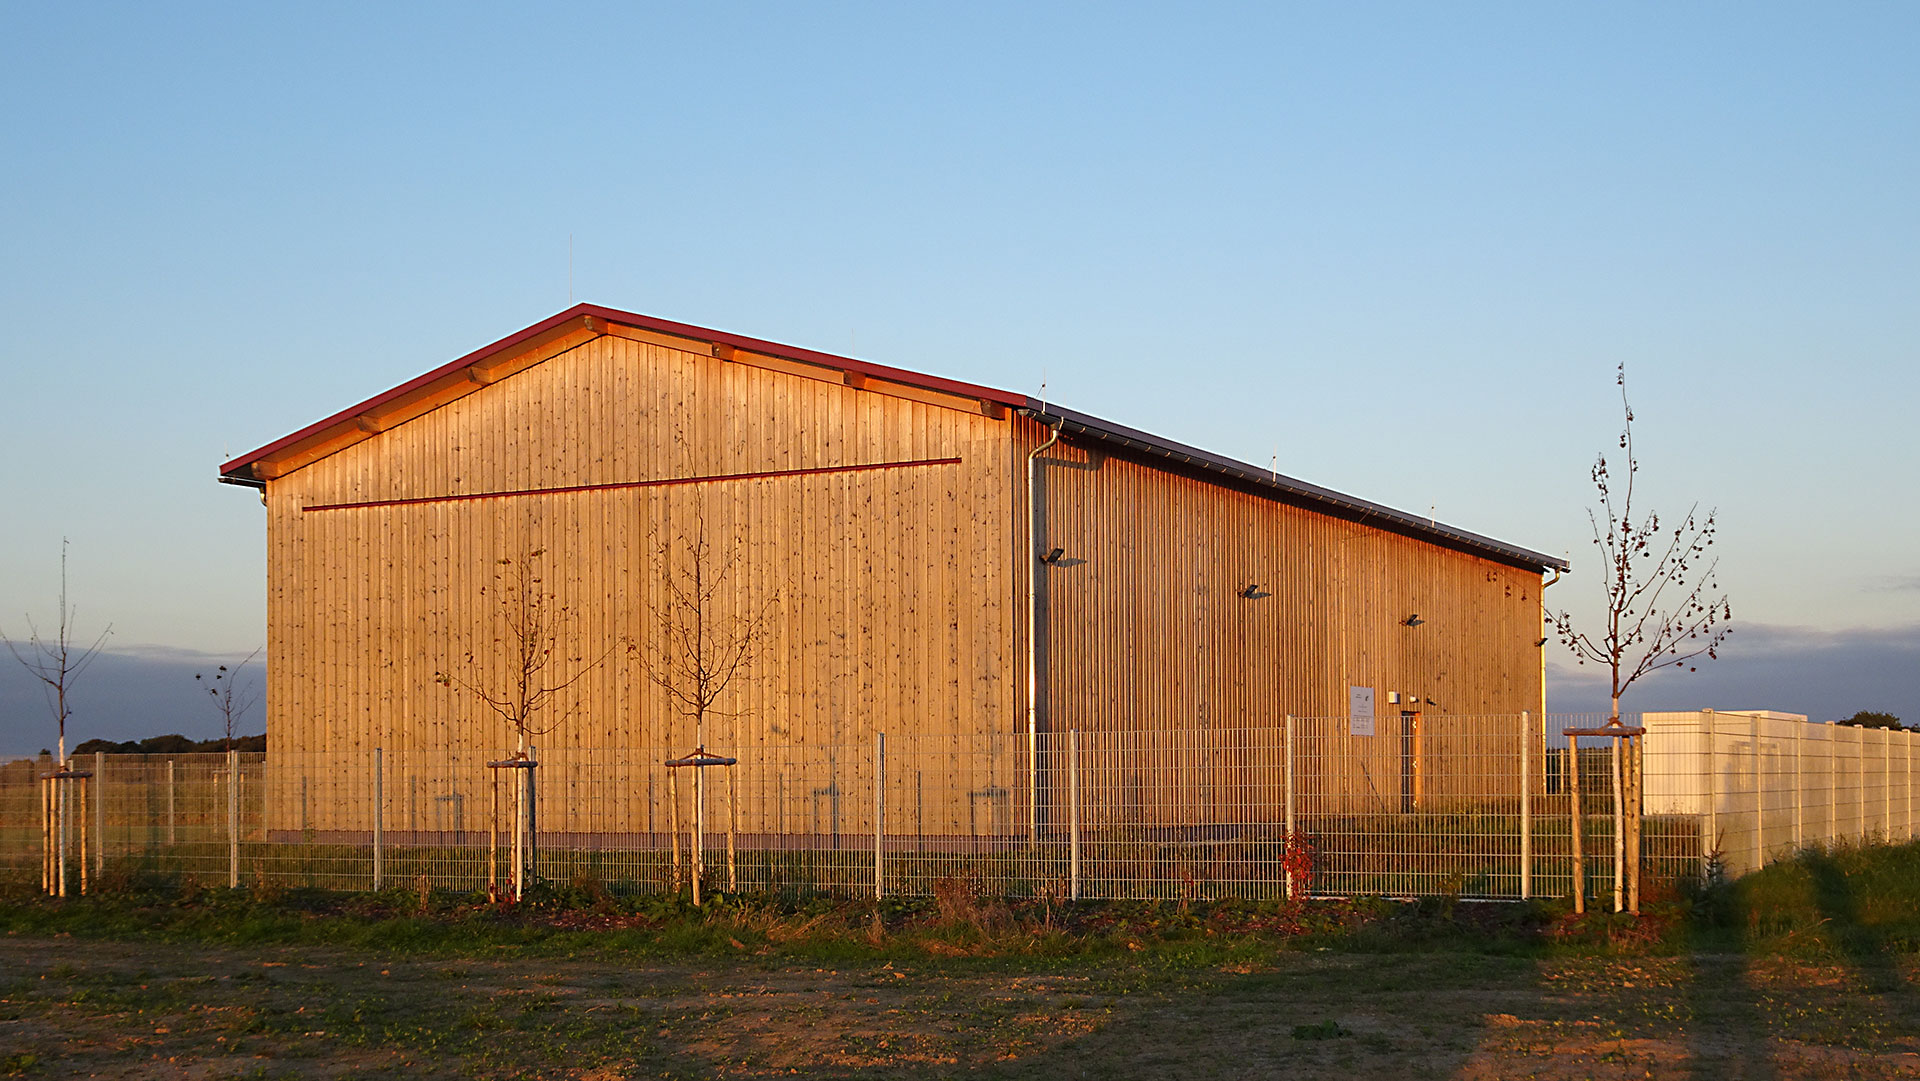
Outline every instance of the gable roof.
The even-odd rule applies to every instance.
[[[1330,514],[1529,568],[1568,569],[1567,561],[1439,523],[1016,393],[649,316],[582,303],[221,465],[219,481],[255,487],[523,369],[603,335],[623,336],[730,359],[748,359],[779,370],[835,371],[846,384],[982,410],[992,417],[1011,410],[1072,435],[1089,438],[1258,489]]]

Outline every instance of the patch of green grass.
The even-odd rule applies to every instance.
[[[1318,1023],[1294,1025],[1292,1029],[1292,1038],[1299,1040],[1321,1040],[1348,1037],[1353,1034],[1335,1020],[1329,1019]]]
[[[0,932],[207,945],[344,947],[386,955],[485,958],[502,956],[674,958],[783,958],[827,964],[937,959],[961,966],[1026,968],[1043,961],[1074,966],[1118,957],[1161,972],[1243,966],[1271,959],[1275,951],[1362,953],[1440,952],[1514,956],[1676,954],[1691,949],[1750,950],[1846,959],[1866,974],[1868,990],[1890,988],[1896,980],[1884,957],[1920,951],[1920,844],[1810,850],[1734,882],[1709,881],[1657,892],[1640,918],[1595,911],[1576,919],[1558,902],[1477,904],[1441,896],[1407,902],[1365,897],[1345,901],[1085,902],[992,897],[976,886],[948,890],[938,899],[891,898],[881,903],[800,894],[714,895],[696,909],[682,895],[615,895],[582,878],[567,886],[540,884],[520,906],[493,905],[479,894],[400,887],[378,892],[229,890],[151,879],[81,898],[54,900],[17,892],[0,899]]]
[[[1849,959],[1870,973],[1870,984],[1884,986],[1890,978],[1886,957],[1920,952],[1920,842],[1897,845],[1846,845],[1810,848],[1733,881],[1704,884],[1686,900],[1693,946],[1805,957]]]
[[[985,967],[1049,960],[1073,964],[1120,956],[1167,970],[1213,967],[1269,958],[1275,949],[1429,950],[1459,948],[1526,951],[1551,947],[1540,933],[1553,914],[1539,905],[1439,905],[1368,900],[1337,902],[1050,902],[980,898],[946,904],[901,898],[880,904],[824,898],[716,896],[700,909],[672,896],[611,897],[590,892],[540,891],[520,906],[495,906],[472,894],[435,894],[424,904],[411,890],[371,894],[292,889],[267,895],[240,890],[104,893],[59,901],[21,896],[0,904],[0,932],[228,946],[343,946],[393,955],[497,956],[502,949],[533,956],[786,957],[828,964],[933,958]]]
[[[1731,884],[1735,909],[1751,928],[1762,933],[1801,930],[1834,922],[1874,928],[1910,941],[1920,935],[1920,842],[1901,845],[1845,846],[1806,849],[1789,859],[1778,861]]]

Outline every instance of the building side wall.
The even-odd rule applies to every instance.
[[[1162,801],[1165,815],[1193,819],[1241,814],[1280,791],[1278,755],[1236,747],[1236,730],[1280,727],[1286,717],[1345,716],[1350,686],[1375,689],[1375,735],[1345,739],[1346,726],[1303,725],[1294,766],[1300,792],[1328,794],[1321,806],[1339,810],[1433,808],[1450,798],[1511,790],[1512,757],[1521,737],[1517,723],[1488,724],[1485,737],[1463,738],[1459,715],[1510,714],[1540,709],[1540,574],[1303,508],[1069,436],[1043,455],[1038,473],[1043,507],[1037,550],[1063,549],[1058,563],[1021,562],[1041,575],[1041,729],[1142,733],[1185,731],[1219,736],[1187,741],[1179,763],[1140,756],[1158,776],[1192,778],[1139,799]],[[1045,439],[1043,428],[1021,421],[1021,453]],[[1419,703],[1389,704],[1389,691]]]
[[[539,756],[582,791],[545,791],[542,831],[657,834],[673,819],[656,759],[698,743],[765,764],[783,755],[797,777],[842,760],[867,761],[877,732],[949,748],[978,784],[952,793],[922,768],[887,773],[890,805],[913,806],[917,831],[1050,829],[1067,801],[1057,777],[1035,777],[1026,759],[1026,586],[1034,573],[1040,602],[1038,730],[1140,738],[1139,747],[1089,765],[1124,800],[1097,813],[1118,823],[1271,822],[1283,791],[1281,756],[1234,733],[1279,727],[1285,716],[1345,715],[1350,685],[1375,689],[1375,736],[1304,736],[1293,759],[1297,788],[1330,812],[1427,810],[1514,786],[1482,763],[1513,760],[1504,728],[1470,740],[1433,719],[1538,708],[1539,575],[1320,513],[1070,437],[1041,458],[1037,550],[1063,549],[1059,562],[1040,566],[1026,536],[1026,453],[1047,434],[1036,424],[850,386],[830,372],[794,374],[620,336],[602,336],[269,482],[269,761],[299,762],[301,829],[365,828],[365,808],[328,797],[327,753],[357,761],[377,746],[410,788],[385,794],[390,813],[437,832],[484,830],[490,800],[484,763],[514,750],[512,729],[462,684],[502,693],[517,675],[509,661],[515,569],[533,566],[560,634],[547,684],[605,656],[537,715]],[[672,581],[686,589],[684,545],[704,536],[710,575],[724,575],[706,622],[723,634],[750,613],[767,616],[759,661],[738,673],[701,732],[659,685]],[[736,826],[747,833],[871,829],[857,768],[831,791],[749,791]],[[1421,699],[1404,722],[1388,692]]]
[[[502,645],[511,625],[500,560],[534,561],[553,617],[568,628],[551,676],[574,670],[573,657],[607,659],[552,701],[539,724],[572,715],[536,745],[549,761],[595,748],[692,748],[695,742],[747,755],[770,743],[799,749],[870,745],[875,732],[933,733],[966,755],[997,754],[1015,714],[1009,568],[1013,495],[1010,421],[617,337],[602,337],[269,483],[270,754],[292,758],[381,747],[392,762],[454,760],[468,767],[514,749],[510,728],[457,682],[504,690],[515,676]],[[709,544],[708,575],[726,574],[707,622],[723,631],[747,613],[767,613],[761,660],[737,675],[701,734],[652,678],[666,645],[660,622],[672,611],[661,550],[700,536]],[[645,794],[636,779],[633,810],[624,822],[563,823],[549,810],[541,828],[618,830],[667,821],[663,791]],[[466,808],[447,828],[477,829],[488,797],[470,790],[432,797]],[[449,497],[638,482],[678,482],[652,486],[455,499]],[[764,806],[767,821],[808,821],[808,809]]]

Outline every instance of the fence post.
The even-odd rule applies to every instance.
[[[1757,713],[1750,718],[1750,745],[1752,758],[1751,773],[1754,790],[1753,806],[1754,820],[1754,837],[1752,845],[1753,869],[1757,870],[1764,865],[1765,857],[1765,807],[1762,769],[1761,720]]]
[[[671,853],[671,890],[677,895],[681,882],[681,863],[678,832],[677,770],[669,767],[667,774],[668,830]]]
[[[1531,712],[1523,711],[1521,715],[1520,738],[1520,895],[1523,900],[1532,898],[1532,842],[1530,749],[1531,745]]]
[[[72,818],[72,783],[70,779],[56,779],[50,783],[54,785],[57,817],[56,861],[58,896],[65,898],[68,894],[68,868],[73,829]],[[56,766],[56,771],[71,772],[72,764],[70,758]]]
[[[526,870],[528,877],[538,881],[538,793],[537,771],[540,754],[536,745],[529,744],[527,753],[533,765],[524,770],[526,797],[525,826],[526,834],[525,850]]]
[[[166,805],[167,809],[167,842],[169,846],[176,844],[175,760],[169,759],[166,765],[167,793]]]
[[[91,782],[95,816],[95,834],[94,867],[96,876],[104,873],[104,855],[106,844],[105,817],[106,789],[104,782],[104,764],[106,757],[104,752],[95,751],[94,776]]]
[[[526,868],[526,832],[522,827],[526,819],[526,785],[520,781],[520,772],[516,771],[506,775],[513,779],[513,834],[509,840],[509,846],[513,851],[513,866],[507,879],[513,883],[513,900],[524,901],[522,873]],[[702,901],[698,891],[694,891],[692,900],[697,904]],[[415,820],[415,829],[419,829],[419,820]]]
[[[1070,792],[1070,880],[1069,900],[1080,900],[1081,890],[1080,805],[1080,797],[1078,781],[1078,751],[1077,728],[1070,728],[1068,733],[1069,745],[1068,777]]]
[[[1913,836],[1914,803],[1913,798],[1913,757],[1914,743],[1912,738],[1904,736],[1902,741],[1906,749],[1906,839],[1911,841]]]
[[[528,860],[526,848],[527,833],[526,826],[527,809],[526,769],[515,769],[510,775],[513,779],[515,795],[513,849],[514,864],[512,878],[515,902],[525,901],[526,871]],[[694,902],[698,904],[697,891]]]
[[[737,787],[735,777],[736,766],[728,766],[726,775],[728,779],[727,794],[729,814],[727,832],[727,861],[729,893],[737,893],[739,889],[737,870],[736,839],[738,827],[737,802]]]
[[[82,896],[88,892],[89,885],[88,854],[88,828],[87,824],[88,800],[92,793],[90,777],[79,779],[79,796],[80,806],[77,818],[78,840],[77,860],[80,878],[79,887]]]
[[[1794,813],[1792,847],[1797,850],[1805,847],[1803,799],[1803,763],[1804,725],[1795,728]]]
[[[1892,791],[1891,746],[1894,733],[1891,729],[1883,729],[1882,747],[1883,809],[1883,832],[1887,840],[1891,841],[1893,837],[1892,806]],[[104,832],[101,838],[104,842]]]
[[[1623,771],[1621,736],[1610,736],[1610,759],[1611,763],[1614,811],[1613,832],[1614,850],[1613,873],[1613,892],[1614,912],[1619,913],[1625,910],[1624,888],[1627,870],[1626,866],[1627,836],[1625,779]]]
[[[41,780],[45,834],[45,873],[47,893],[51,896],[64,896],[64,882],[62,866],[64,859],[64,850],[60,847],[64,843],[63,824],[59,802],[60,781],[48,778]],[[59,766],[49,766],[49,771],[58,770]]]
[[[1296,723],[1294,715],[1286,714],[1285,721],[1283,749],[1284,761],[1284,815],[1287,852],[1288,860],[1284,884],[1285,894],[1288,900],[1296,899],[1297,885],[1294,880],[1291,855],[1299,843],[1296,833],[1295,755],[1295,733]]]
[[[1840,787],[1834,780],[1833,772],[1838,753],[1833,748],[1834,741],[1840,738],[1840,728],[1830,723],[1827,727],[1827,827],[1821,843],[1830,845],[1840,838]]]
[[[883,850],[884,820],[885,737],[884,732],[876,734],[875,752],[874,811],[874,894],[876,901],[883,897],[884,867]]]
[[[53,782],[43,776],[38,778],[42,833],[41,866],[43,891],[51,896],[54,892],[53,853],[54,817],[53,795]]]
[[[384,786],[383,749],[376,746],[374,750],[373,774],[372,869],[372,888],[377,891],[383,887],[383,844]]]
[[[1707,825],[1706,838],[1702,848],[1702,875],[1706,872],[1708,862],[1713,852],[1717,851],[1719,840],[1717,817],[1718,805],[1718,761],[1715,740],[1715,711],[1708,709],[1701,711],[1705,748],[1705,764],[1707,811],[1706,819]]]
[[[229,888],[239,888],[239,853],[238,834],[239,812],[239,751],[229,750],[227,754],[228,780],[228,797],[227,820],[229,848]]]
[[[1627,737],[1627,772],[1629,780],[1629,820],[1631,827],[1631,837],[1628,855],[1628,910],[1636,916],[1640,914],[1640,895],[1643,846],[1644,794],[1644,730],[1641,734]]]

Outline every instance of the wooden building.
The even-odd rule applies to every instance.
[[[743,755],[869,745],[877,732],[1004,762],[1006,798],[995,829],[1032,825],[1046,802],[1026,756],[1051,733],[1198,733],[1278,726],[1286,715],[1346,716],[1353,688],[1373,688],[1381,720],[1377,744],[1356,745],[1390,771],[1418,730],[1414,713],[1516,714],[1540,705],[1541,573],[1564,562],[1004,391],[590,305],[579,305],[223,465],[220,480],[260,489],[269,521],[268,761],[354,761],[370,752],[481,761],[513,749],[509,728],[439,677],[505,684],[513,667],[503,655],[502,559],[537,566],[553,612],[567,614],[566,658],[607,656],[549,707],[574,714],[540,743],[543,754],[609,748],[691,748],[697,741]],[[765,618],[763,646],[698,733],[655,680],[678,562],[670,555],[698,537],[725,578],[705,619]],[[964,829],[957,809],[934,817],[942,829]]]

